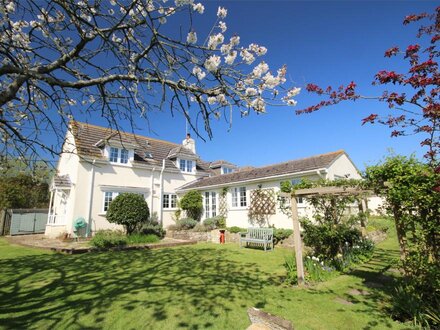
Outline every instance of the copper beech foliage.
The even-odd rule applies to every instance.
[[[392,47],[385,52],[384,57],[395,57],[399,56],[404,60],[409,62],[410,67],[408,72],[397,72],[390,70],[381,70],[374,77],[373,85],[385,85],[390,87],[381,96],[373,97],[367,99],[374,99],[388,103],[389,108],[393,110],[387,115],[373,113],[362,119],[362,125],[369,123],[377,123],[385,125],[392,129],[391,136],[395,137],[413,134],[419,134],[423,137],[420,145],[428,148],[425,156],[433,167],[438,165],[440,150],[440,113],[439,90],[440,76],[437,60],[439,56],[438,45],[440,38],[440,7],[437,7],[434,13],[426,13],[406,16],[403,22],[404,25],[416,22],[420,24],[417,37],[421,44],[410,44],[406,48]],[[325,97],[321,102],[296,112],[298,114],[310,113],[325,107],[337,104],[344,101],[353,101],[367,98],[357,91],[356,84],[353,80],[350,84],[335,88],[331,87],[323,88],[315,84],[307,84],[306,91]]]

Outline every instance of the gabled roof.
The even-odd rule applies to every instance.
[[[201,179],[182,186],[179,190],[186,190],[223,185],[230,185],[242,182],[292,174],[293,175],[297,173],[328,168],[336,159],[346,152],[340,149],[339,151],[323,154],[301,159],[289,161],[285,162],[247,170],[234,172],[229,174],[220,175]]]
[[[143,164],[157,166],[162,166],[162,161],[165,160],[165,168],[176,169],[176,167],[169,157],[172,150],[177,150],[181,145],[174,143],[134,134],[121,131],[117,131],[107,128],[81,122],[73,121],[71,124],[71,130],[73,134],[78,155],[82,157],[97,159],[106,160],[102,152],[102,148],[107,144],[112,145],[117,144],[128,149],[134,149],[134,164]],[[209,164],[197,159],[197,171],[200,173],[210,173]],[[190,151],[193,156],[199,157]]]
[[[195,154],[190,150],[191,149],[186,148],[182,145],[180,145],[176,147],[170,150],[170,151],[167,158],[169,159],[173,159],[183,157],[187,157],[190,159],[195,159],[200,158]]]
[[[217,160],[212,162],[211,162],[209,167],[213,169],[216,168],[220,168],[218,167],[224,166],[235,169],[238,167],[236,165],[224,160]]]

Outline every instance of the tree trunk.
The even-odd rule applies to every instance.
[[[405,233],[405,227],[404,222],[402,218],[402,215],[399,209],[399,206],[394,206],[393,211],[395,221],[396,229],[397,236],[400,248],[400,259],[404,261],[407,255],[407,244]]]

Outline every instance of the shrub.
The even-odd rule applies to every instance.
[[[226,229],[231,233],[247,232],[246,231],[246,230],[247,229],[243,228],[237,226],[233,226]]]
[[[147,203],[142,195],[133,193],[123,193],[119,195],[111,202],[107,211],[106,217],[109,222],[119,224],[124,226],[128,235],[139,229],[142,225],[148,222],[149,216],[149,209]]]
[[[347,244],[351,247],[359,242],[360,242],[362,236],[360,231],[354,228],[351,228],[343,224],[335,226],[325,224],[321,225],[314,225],[308,220],[303,219],[302,224],[304,231],[304,243],[312,248],[314,253],[313,254],[323,260],[333,260],[338,254],[342,254],[344,248]]]
[[[104,230],[98,230],[93,237],[90,242],[91,245],[98,248],[108,248],[118,246],[123,246],[127,244],[127,239],[124,233],[120,231]]]
[[[216,219],[214,218],[208,218],[203,221],[202,226],[203,226],[208,230],[212,230],[216,228]]]
[[[180,207],[184,210],[185,210],[188,217],[196,220],[199,221],[203,212],[203,198],[201,193],[197,191],[190,191],[184,195],[180,201]]]
[[[197,221],[191,218],[185,218],[181,219],[176,222],[176,226],[177,230],[188,230],[194,228],[198,223]]]
[[[226,219],[222,216],[216,216],[216,217],[205,219],[203,222],[204,225],[211,230],[218,228],[225,228],[226,223]]]
[[[197,224],[192,230],[192,231],[197,232],[207,232],[212,230],[211,227],[208,227],[206,226],[202,223],[197,223]]]
[[[273,237],[274,243],[275,245],[281,242],[293,234],[293,230],[289,229],[285,229],[281,228],[277,229],[278,228],[274,228],[274,233]]]
[[[150,222],[144,225],[143,225],[139,232],[144,235],[154,235],[161,239],[162,239],[165,237],[166,233],[165,229],[159,224],[154,222]]]
[[[153,234],[150,234],[146,235],[137,233],[135,234],[134,234],[127,236],[127,243],[130,244],[138,244],[155,243],[159,241],[159,237]]]

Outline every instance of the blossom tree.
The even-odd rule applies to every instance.
[[[409,15],[403,20],[404,25],[419,21],[428,21],[429,25],[420,25],[418,32],[420,43],[412,44],[403,49],[396,47],[392,47],[385,52],[386,57],[401,56],[410,63],[408,72],[399,73],[391,70],[382,70],[375,75],[373,85],[392,85],[392,90],[387,90],[379,97],[367,97],[357,91],[355,82],[335,88],[331,87],[323,88],[314,84],[308,84],[305,90],[326,97],[321,102],[304,109],[298,110],[297,114],[311,113],[324,107],[334,105],[346,100],[355,101],[359,99],[375,99],[387,103],[391,111],[387,115],[371,114],[362,120],[362,124],[373,123],[378,123],[388,126],[392,129],[391,136],[396,137],[411,134],[421,134],[423,137],[420,145],[428,148],[425,156],[432,166],[439,165],[440,147],[440,105],[439,98],[440,74],[437,60],[439,53],[437,46],[440,39],[440,7],[438,7],[433,14],[424,13],[417,15]]]
[[[264,113],[268,104],[296,105],[294,98],[299,92],[299,88],[285,88],[286,66],[273,71],[262,58],[267,52],[266,47],[255,44],[242,45],[238,35],[229,35],[226,22],[227,9],[219,6],[216,19],[211,31],[197,31],[195,22],[198,15],[204,14],[204,5],[190,0],[81,0],[0,0],[0,130],[2,157],[9,155],[28,157],[38,155],[43,150],[58,154],[69,119],[79,115],[100,116],[107,119],[109,126],[118,129],[120,121],[129,121],[135,128],[140,117],[147,120],[150,112],[156,110],[166,110],[172,113],[179,112],[185,116],[192,128],[199,136],[205,131],[208,137],[212,137],[211,120],[236,111],[245,116],[251,112]],[[44,137],[49,134],[52,141],[49,145]],[[196,115],[189,115],[189,107]]]

